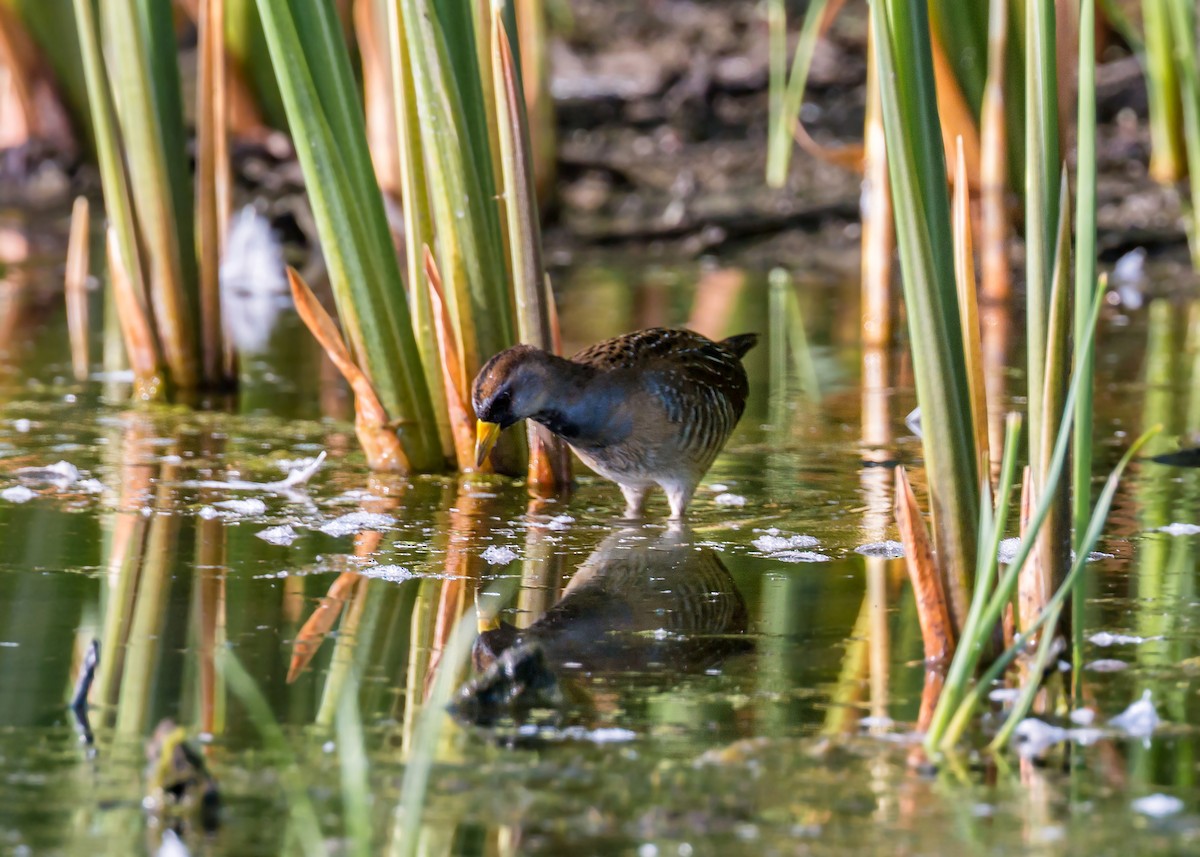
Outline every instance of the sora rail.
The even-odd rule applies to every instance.
[[[757,342],[757,334],[742,334],[718,342],[684,329],[651,328],[625,334],[591,346],[568,360],[528,345],[514,346],[490,358],[473,382],[473,403],[477,417],[477,464],[482,464],[502,430],[524,419],[534,420],[565,440],[591,469],[618,484],[626,500],[626,518],[640,517],[647,491],[656,483],[665,490],[673,519],[681,519],[697,485],[729,437],[744,410],[749,382],[740,358]]]

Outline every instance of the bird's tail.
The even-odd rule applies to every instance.
[[[720,344],[731,351],[739,358],[743,357],[747,352],[757,344],[758,338],[758,333],[747,333],[730,337],[721,341]]]

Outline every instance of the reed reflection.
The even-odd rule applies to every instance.
[[[674,527],[656,535],[641,528],[620,529],[606,537],[569,580],[559,600],[527,628],[521,629],[504,621],[485,618],[472,654],[478,675],[460,688],[453,712],[462,721],[486,726],[508,717],[521,721],[535,709],[549,708],[559,716],[574,706],[595,707],[598,699],[583,688],[579,680],[584,677],[699,673],[750,647],[745,635],[748,616],[743,598],[717,552],[700,543],[687,527]]]

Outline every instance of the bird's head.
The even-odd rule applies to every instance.
[[[549,355],[540,349],[527,345],[517,345],[495,355],[484,365],[473,382],[472,401],[477,418],[476,466],[480,466],[494,445],[501,431],[521,420],[537,415],[549,399],[548,370]]]

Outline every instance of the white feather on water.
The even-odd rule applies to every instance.
[[[251,206],[246,206],[235,215],[231,223],[220,268],[220,278],[223,322],[238,350],[244,354],[257,354],[265,350],[281,313],[291,305],[291,294],[286,278],[281,246],[268,221]]]

